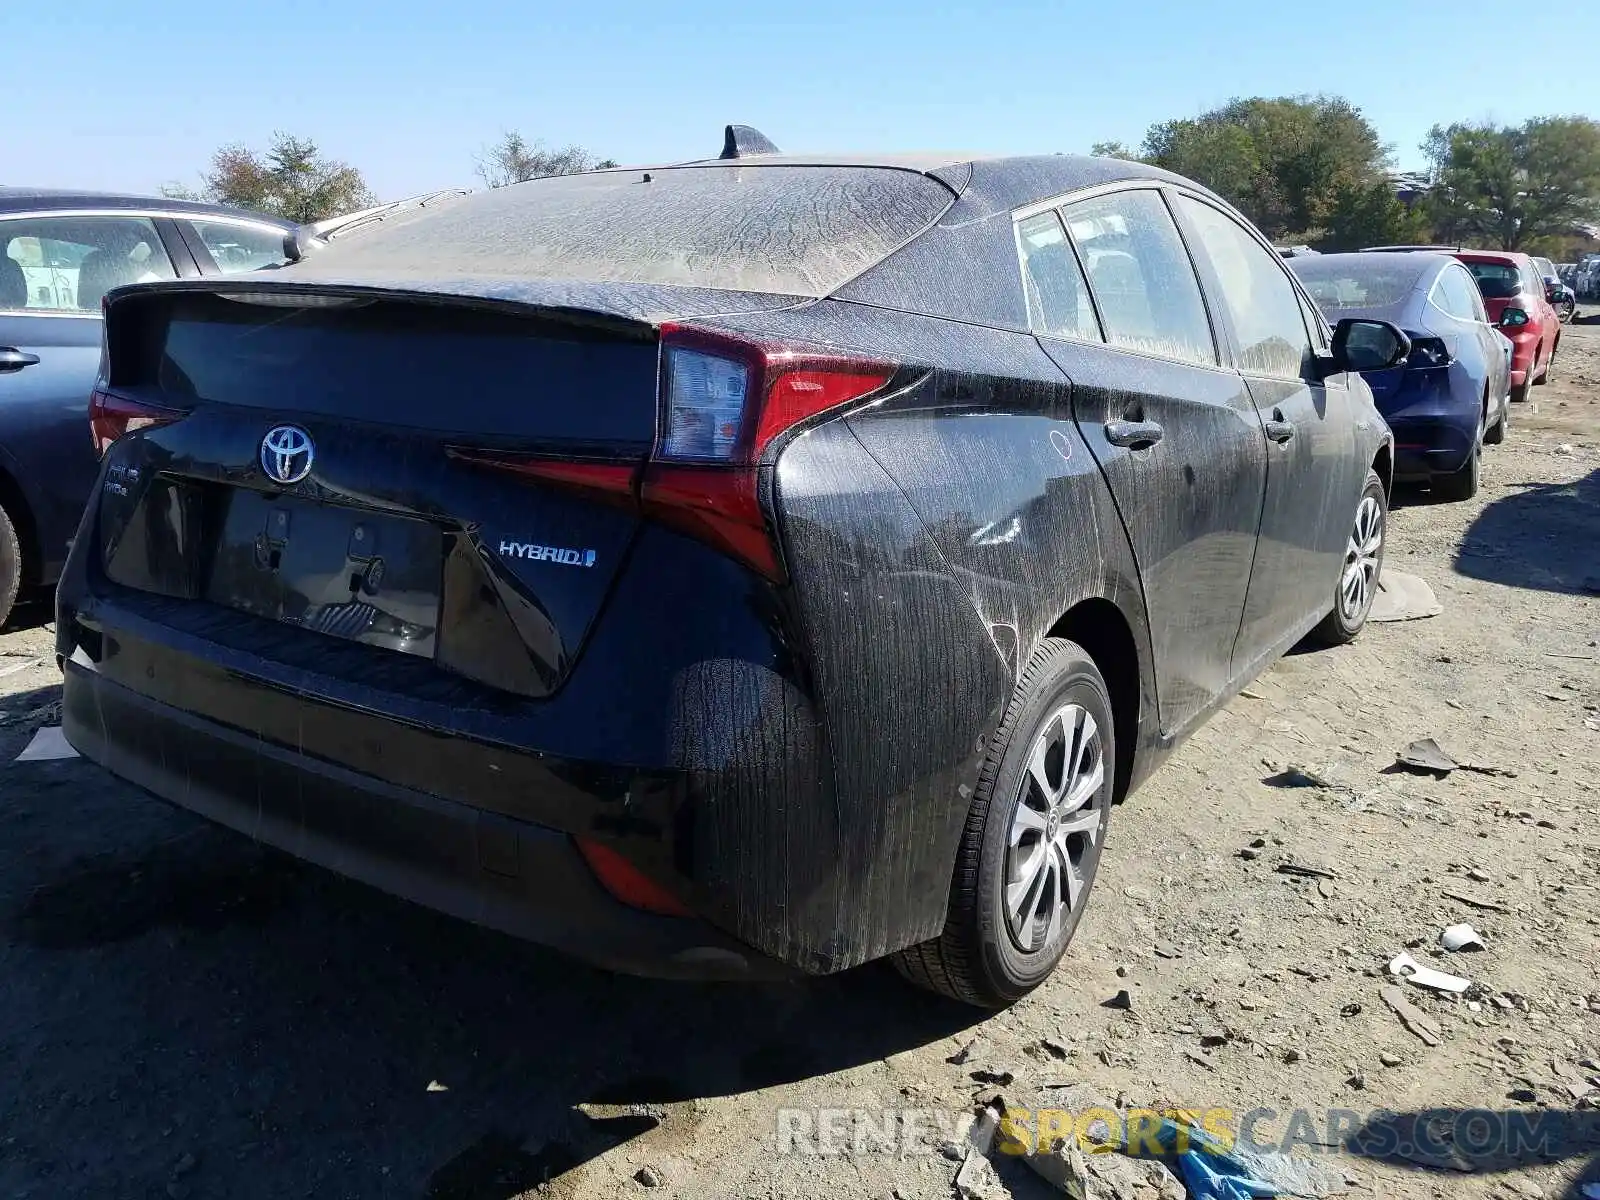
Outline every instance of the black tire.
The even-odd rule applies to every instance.
[[[1434,499],[1441,502],[1457,502],[1470,499],[1477,494],[1481,480],[1481,449],[1475,446],[1465,463],[1454,472],[1433,476],[1430,482],[1430,488]]]
[[[1528,394],[1529,384],[1525,382],[1520,385],[1516,385],[1512,387],[1509,394],[1511,402],[1516,403],[1522,403],[1527,400]]]
[[[4,508],[0,506],[0,627],[4,626],[11,614],[21,583],[23,563],[20,542],[13,522]]]
[[[1352,642],[1364,629],[1381,574],[1387,541],[1387,498],[1382,480],[1374,471],[1369,470],[1352,522],[1352,533],[1347,542],[1347,551],[1341,562],[1339,575],[1334,584],[1331,610],[1309,636],[1312,641],[1325,646],[1343,645]],[[1369,498],[1376,503],[1379,535],[1374,564],[1363,602],[1347,611],[1343,599],[1346,576],[1353,562],[1349,547],[1356,543],[1356,531],[1363,517],[1363,511]]]
[[[1007,712],[991,742],[958,849],[944,931],[939,937],[899,952],[892,958],[897,970],[914,984],[983,1008],[1005,1008],[1038,987],[1057,966],[1086,908],[1103,845],[1115,786],[1116,746],[1111,701],[1102,675],[1089,655],[1075,642],[1047,638],[1029,660]],[[1032,912],[1023,931],[1031,939],[1040,922],[1046,926],[1040,946],[1028,951],[1010,925],[1005,898],[1012,824],[1026,797],[1041,799],[1043,790],[1032,788],[1028,762],[1036,742],[1062,726],[1055,719],[1070,704],[1088,715],[1097,727],[1102,779],[1078,812],[1098,814],[1092,829],[1073,835],[1080,857],[1070,860],[1081,883],[1076,904],[1049,910],[1060,915],[1057,926]],[[1049,855],[1049,831],[1059,827],[1059,817],[1051,814],[1049,827],[1038,835],[1039,852]],[[1042,901],[1054,885],[1046,872],[1037,893]],[[1070,781],[1064,754],[1061,765],[1063,790]]]
[[[1493,426],[1485,431],[1483,438],[1483,443],[1491,445],[1498,445],[1504,443],[1508,430],[1510,417],[1509,412],[1509,403],[1507,398],[1502,397],[1498,406],[1498,418]]]
[[[1532,386],[1541,386],[1548,382],[1555,352],[1554,346],[1550,353],[1550,357],[1546,360],[1543,372],[1536,378],[1532,380]],[[1536,364],[1538,360],[1538,350],[1536,349],[1534,360]]]

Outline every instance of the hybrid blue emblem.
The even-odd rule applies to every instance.
[[[591,568],[596,564],[597,554],[593,549],[578,549],[502,541],[499,545],[499,554],[504,557],[558,563],[564,565]]]
[[[289,485],[301,481],[310,473],[314,458],[314,448],[310,435],[299,426],[283,425],[270,429],[261,442],[260,461],[263,469],[269,478],[280,484]]]

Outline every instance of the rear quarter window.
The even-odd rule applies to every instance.
[[[885,168],[739,165],[587,174],[546,179],[495,189],[443,207],[403,213],[334,241],[316,260],[319,273],[374,272],[443,276],[460,275],[674,285],[822,297],[892,252],[937,219],[955,198],[946,186],[917,172]]]

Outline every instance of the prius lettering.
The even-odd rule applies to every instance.
[[[499,545],[499,553],[502,557],[555,563],[588,568],[595,566],[597,555],[593,549],[577,549],[508,541],[502,541]]]

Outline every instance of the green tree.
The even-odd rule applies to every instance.
[[[1358,108],[1339,96],[1237,99],[1197,118],[1168,121],[1150,127],[1143,144],[1144,160],[1199,181],[1233,203],[1272,238],[1321,229],[1343,192],[1380,181],[1390,161],[1388,149]]]
[[[1317,248],[1326,251],[1348,251],[1371,245],[1426,244],[1431,236],[1428,214],[1423,206],[1409,207],[1400,201],[1393,186],[1387,180],[1363,184],[1346,185],[1336,192],[1326,218],[1324,236],[1317,242]]]
[[[547,149],[542,141],[530,142],[517,132],[509,131],[479,156],[477,163],[477,173],[488,187],[497,188],[536,179],[615,167],[619,165],[613,159],[598,160],[582,147],[571,145],[558,149]]]
[[[1600,223],[1600,122],[1586,117],[1536,117],[1517,127],[1498,127],[1491,124],[1457,124],[1433,127],[1422,147],[1433,165],[1432,211],[1439,234],[1453,241],[1484,243],[1503,250],[1525,250],[1533,243],[1568,237],[1578,225]]]
[[[210,168],[202,176],[203,187],[197,191],[175,184],[162,188],[163,194],[174,198],[197,199],[282,217],[304,224],[368,207],[376,202],[357,168],[321,155],[313,140],[277,132],[264,154],[240,145],[224,146],[214,154]]]
[[[1091,156],[1135,161],[1139,158],[1136,153],[1120,141],[1094,142],[1089,152]]]

